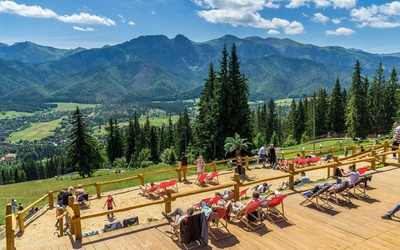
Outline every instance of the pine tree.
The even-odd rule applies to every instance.
[[[371,125],[369,130],[371,133],[378,134],[382,133],[384,128],[386,124],[382,124],[385,122],[384,106],[384,99],[383,99],[386,82],[383,73],[383,65],[380,61],[379,65],[368,92],[368,109],[371,115],[370,123]]]
[[[78,170],[80,174],[84,179],[86,175],[91,176],[91,173],[99,166],[94,164],[93,160],[98,158],[99,153],[95,143],[95,139],[90,135],[90,131],[86,127],[82,112],[77,108],[72,117],[72,126],[69,137],[70,141],[69,145],[67,147],[67,155],[69,161],[74,168],[74,169]]]
[[[134,121],[131,119],[130,118],[126,132],[125,139],[126,137],[126,149],[125,156],[127,165],[128,164],[131,162],[131,158],[134,154],[136,145],[136,136],[134,126]],[[135,115],[136,117],[136,112]]]
[[[316,135],[323,135],[328,133],[327,117],[328,103],[328,96],[326,90],[322,88],[321,87],[318,91],[316,102],[315,110],[313,112],[315,116],[315,130]]]
[[[367,131],[365,119],[368,119],[368,115],[366,115],[367,110],[366,89],[366,84],[363,80],[361,75],[362,69],[358,60],[357,60],[355,65],[349,92],[348,95],[348,104],[346,107],[347,114],[346,119],[347,133],[349,137],[354,138],[365,138],[367,135]]]
[[[328,115],[327,116],[328,127],[329,131],[333,131],[339,133],[340,133],[344,132],[346,128],[345,125],[345,109],[346,105],[342,90],[341,91],[341,86],[339,78],[337,78],[333,89],[331,92],[329,99]]]
[[[391,131],[394,121],[399,121],[400,115],[399,111],[400,105],[400,100],[399,102],[400,97],[399,90],[400,90],[398,82],[399,78],[395,67],[393,67],[390,73],[390,76],[388,82],[387,87],[384,92],[383,106],[384,108],[383,112],[384,116],[383,121],[384,125],[383,129],[383,133],[388,133]]]
[[[276,134],[277,126],[277,118],[276,107],[275,103],[271,97],[269,104],[268,102],[268,110],[266,126],[267,127],[266,132],[266,142],[271,143],[271,138],[275,131]],[[274,143],[273,143],[271,144],[278,145]]]
[[[113,167],[114,160],[121,157],[124,156],[124,142],[123,144],[124,139],[123,137],[122,130],[119,128],[117,120],[115,119],[110,118],[109,121],[108,127],[106,127],[106,131],[108,132],[107,139],[107,144],[106,146],[107,156]]]

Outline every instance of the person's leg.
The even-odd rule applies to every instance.
[[[397,141],[393,141],[392,146],[399,146],[399,143]],[[392,148],[392,152],[393,151],[399,150],[396,148]],[[396,153],[393,153],[393,157],[396,157]]]
[[[184,179],[184,181],[187,181],[187,175],[186,177],[187,173],[187,166],[186,166],[182,167],[182,168]]]
[[[396,212],[400,210],[400,203],[398,203],[394,208],[393,210],[388,213],[389,216],[393,216]]]
[[[180,215],[184,214],[184,211],[180,208],[175,208],[175,209],[171,211],[172,212],[166,214],[168,218],[169,217],[176,216],[176,215]]]

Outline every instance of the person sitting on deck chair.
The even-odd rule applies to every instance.
[[[82,184],[78,184],[77,189],[75,193],[75,198],[78,202],[82,202],[84,200],[84,196],[83,195],[85,194],[84,190],[82,186]]]
[[[358,180],[360,176],[358,172],[356,172],[356,168],[355,164],[353,164],[349,166],[349,172],[345,173],[342,168],[341,171],[341,175],[337,175],[343,177],[348,177],[344,179],[347,179],[349,181],[349,185],[354,185],[352,184]]]
[[[233,204],[232,209],[231,211],[235,214],[237,214],[241,211],[245,209],[248,204],[252,204],[251,203],[260,201],[260,194],[257,192],[253,192],[252,197],[252,198],[248,203],[244,204],[239,201],[237,201]]]
[[[299,185],[297,184],[304,183],[302,184],[308,183],[310,182],[310,178],[307,176],[305,172],[302,172],[300,173],[301,177],[300,179],[296,179],[294,182],[294,185]],[[290,181],[284,181],[280,187],[279,188],[279,189],[283,189],[283,188],[285,184],[287,189],[288,188],[290,183],[288,182]]]
[[[140,185],[140,188],[143,194],[150,188],[154,186],[155,184],[156,183],[152,182],[150,183],[149,183],[143,186],[144,185]]]
[[[234,194],[234,190],[233,189],[229,190],[225,189],[224,192],[224,193],[219,192],[215,192],[215,197],[220,196],[221,196],[221,199],[227,201],[225,200],[230,200],[231,198],[231,196],[232,198]]]
[[[270,190],[270,188],[272,185],[273,184],[269,185],[266,183],[268,182],[265,182],[261,185],[258,184],[252,188],[251,189],[256,191],[257,192],[261,193],[265,193]]]
[[[338,190],[344,187],[348,187],[349,185],[349,181],[347,180],[342,181],[341,179],[337,179],[337,183],[333,185],[327,182],[323,185],[317,185],[310,191],[306,191],[308,192],[303,193],[304,196],[309,197],[313,194],[324,188],[328,186],[329,187],[327,190],[328,192],[336,190]]]

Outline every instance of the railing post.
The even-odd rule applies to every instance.
[[[97,198],[100,199],[101,197],[101,185],[98,181],[95,185],[96,187]]]
[[[19,231],[22,233],[23,233],[25,228],[24,226],[23,215],[23,211],[19,211],[18,213],[17,211],[17,215],[19,227]]]
[[[373,158],[374,156],[374,160],[371,161],[371,169],[374,170],[375,170],[376,166],[376,150],[372,150],[371,155]]]
[[[302,155],[303,160],[305,157],[305,151],[304,149],[301,151]]]
[[[284,156],[284,152],[283,150],[281,154],[282,156],[282,161],[285,160]]]
[[[144,181],[144,177],[143,174],[139,174],[139,177],[141,185],[144,186],[145,185]]]
[[[388,150],[388,142],[389,141],[385,140],[383,149],[384,151],[385,154]],[[386,154],[382,156],[382,163],[385,167],[386,163],[386,157],[387,155]]]
[[[53,191],[49,191],[48,193],[49,199],[49,207],[52,208],[54,207],[54,202]]]
[[[238,173],[235,173],[234,176],[234,180],[236,183],[234,186],[234,201],[238,201],[239,199],[240,187],[239,183],[240,185],[240,177]]]
[[[294,190],[294,164],[290,163],[289,164],[289,174],[290,172],[289,181],[289,188],[292,190]]]
[[[63,224],[64,226],[64,216],[62,216],[59,221],[59,228],[60,234],[59,232],[60,237],[64,235]],[[63,208],[62,207],[58,207],[60,208],[56,208],[59,210],[59,213],[57,214],[61,215],[65,212]]]
[[[172,205],[171,192],[168,188],[165,192],[165,193],[167,197],[166,199],[164,196],[165,204],[165,212],[168,213],[172,211]]]
[[[68,199],[68,206],[72,209],[73,209],[73,205],[75,201],[74,196],[69,196]],[[70,217],[69,220],[70,233],[73,235],[75,234],[75,230],[73,222],[72,224],[71,221],[72,218]],[[67,214],[67,216],[69,216],[71,215]]]
[[[73,223],[73,227],[75,231],[75,241],[80,240],[82,239],[82,235],[81,220],[79,220]],[[77,202],[76,201],[73,205],[74,215],[75,213],[75,218],[79,218],[80,216],[80,204]]]
[[[181,169],[179,166],[177,169],[176,167],[176,171],[178,176],[178,181],[181,181],[182,177],[182,174]]]
[[[335,150],[335,148],[333,147],[331,147],[331,152],[332,156],[334,156]]]
[[[12,213],[12,207],[10,203],[6,205],[6,228],[6,249],[9,250],[14,250],[15,248],[14,230],[13,227],[13,219],[14,217]],[[15,224],[15,221],[14,222]]]
[[[245,156],[245,166],[248,171],[249,169],[249,157],[247,156]]]
[[[214,173],[215,171],[216,173],[217,168],[216,170],[216,161],[213,161],[212,164]]]
[[[333,171],[334,169],[333,174],[333,178],[336,179],[337,179],[336,172],[336,170],[339,166],[339,164],[335,164],[333,167]]]

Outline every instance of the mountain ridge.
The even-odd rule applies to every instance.
[[[302,96],[304,93],[309,94],[321,87],[330,90],[338,77],[344,87],[348,87],[355,62],[359,59],[364,75],[373,76],[380,61],[388,69],[400,65],[400,58],[395,54],[374,54],[354,49],[332,46],[319,47],[311,44],[303,44],[290,39],[252,37],[240,38],[229,35],[203,42],[194,42],[179,34],[171,39],[164,35],[140,36],[120,44],[90,49],[79,48],[70,50],[59,49],[27,42],[10,46],[0,43],[0,65],[3,72],[0,76],[0,101],[29,101],[33,99],[43,101],[100,102],[127,101],[125,102],[164,100],[182,97],[195,98],[199,96],[204,80],[208,76],[209,64],[213,63],[218,71],[222,48],[227,45],[228,53],[233,42],[235,43],[242,70],[248,80],[250,91],[250,99],[259,99],[263,100]],[[15,56],[16,50],[22,54]]]

